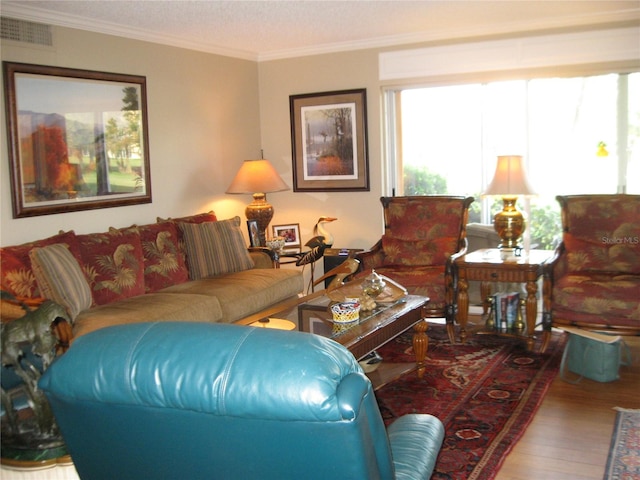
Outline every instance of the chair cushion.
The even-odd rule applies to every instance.
[[[93,301],[90,287],[80,265],[66,244],[54,244],[49,246],[33,248],[29,254],[33,271],[41,293],[44,297],[53,301],[65,308],[72,320],[82,311],[91,307]]]
[[[569,272],[611,272],[640,274],[640,256],[637,252],[640,248],[640,203],[637,196],[613,195],[587,196],[581,198],[570,198],[563,212],[563,225],[565,232],[563,239],[567,254]]]
[[[464,211],[464,200],[460,198],[452,199],[429,197],[416,197],[406,201],[391,201],[388,205],[385,215],[386,226],[385,234],[382,238],[382,247],[385,253],[384,265],[444,265],[449,257],[458,250],[458,243],[461,233],[461,217]]]
[[[553,288],[553,321],[565,319],[596,325],[619,326],[631,326],[640,327],[640,305],[637,301],[640,297],[640,277],[634,275],[593,273],[588,275],[584,274],[571,274],[556,279]]]
[[[391,202],[388,207],[388,211],[386,216],[388,223],[386,234],[398,239],[410,240],[433,241],[437,239],[450,238],[454,239],[454,247],[450,252],[456,251],[457,240],[460,236],[464,199],[445,199],[441,198],[434,201],[423,202],[419,200],[406,202]]]
[[[179,225],[183,232],[190,278],[194,280],[251,269],[255,266],[250,256],[240,229],[240,217],[235,217],[231,219],[198,224],[186,223],[180,223]]]
[[[425,240],[405,240],[387,235],[383,235],[382,240],[382,247],[385,253],[383,264],[390,265],[423,266],[444,265],[446,261],[451,255],[451,253],[456,251],[457,238],[451,237],[441,237]]]

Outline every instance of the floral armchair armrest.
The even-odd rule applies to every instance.
[[[366,270],[378,268],[383,262],[384,256],[384,252],[382,248],[382,240],[379,240],[371,249],[363,251],[357,253],[355,257],[360,263],[360,270]]]
[[[560,278],[568,273],[568,262],[565,245],[562,241],[556,248],[552,257],[545,263],[545,275],[548,276],[552,283],[555,278]]]

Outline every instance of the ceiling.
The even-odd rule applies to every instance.
[[[601,25],[640,20],[640,0],[573,0],[565,1],[543,0],[422,0],[416,1],[394,0],[374,0],[245,1],[199,0],[148,1],[114,0],[93,1],[39,0],[19,1],[1,0],[1,16],[110,34],[253,60],[265,60],[323,53],[430,41],[522,32],[571,28],[589,25]]]

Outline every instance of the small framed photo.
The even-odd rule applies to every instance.
[[[280,236],[285,239],[285,248],[300,248],[301,246],[300,232],[299,223],[294,224],[278,225],[273,225],[272,228],[273,237]]]
[[[247,225],[251,247],[256,247],[261,246],[261,244],[258,226],[257,220],[247,220]]]

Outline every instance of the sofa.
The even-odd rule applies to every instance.
[[[640,195],[614,194],[604,195],[573,195],[556,197],[560,205],[563,232],[562,241],[556,250],[554,257],[547,267],[552,287],[550,303],[544,310],[551,311],[551,324],[555,327],[571,326],[594,330],[602,330],[617,334],[640,334]]]
[[[441,421],[429,414],[410,414],[401,417],[385,428],[370,382],[348,350],[331,339],[300,332],[217,324],[157,322],[105,328],[79,338],[66,354],[56,360],[39,382],[48,398],[80,477],[88,479],[248,479],[353,479],[429,479],[445,434]]]
[[[172,219],[158,218],[157,223],[116,229],[90,234],[77,234],[72,231],[62,232],[52,237],[21,245],[3,247],[0,251],[0,281],[2,290],[29,304],[36,304],[44,299],[52,300],[66,308],[73,326],[73,339],[107,326],[160,320],[194,321],[232,323],[281,301],[298,295],[304,289],[301,271],[293,269],[280,269],[269,254],[269,249],[247,249],[238,217],[218,221],[214,211],[201,214]]]

